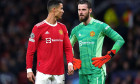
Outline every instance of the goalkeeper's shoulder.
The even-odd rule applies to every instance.
[[[104,22],[97,19],[93,19],[94,23],[96,23],[96,24],[101,26],[102,28],[102,26],[105,27],[110,26]]]
[[[76,26],[72,29],[71,33],[75,33],[76,32],[81,28],[82,24],[81,22],[80,24]]]

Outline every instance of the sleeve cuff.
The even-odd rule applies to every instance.
[[[71,65],[73,66],[74,65],[70,62],[69,61],[68,66]]]
[[[32,70],[33,69],[29,68],[27,69],[27,73],[32,72]]]

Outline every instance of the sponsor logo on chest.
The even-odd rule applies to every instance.
[[[46,38],[46,43],[59,42],[63,42],[63,40],[62,39],[58,39]]]
[[[93,42],[87,42],[79,41],[79,46],[82,47],[80,46],[90,44],[91,45],[95,43]]]

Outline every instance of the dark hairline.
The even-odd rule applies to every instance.
[[[57,7],[62,3],[57,4],[59,5],[53,5],[48,8],[48,12],[49,11],[53,8]]]
[[[56,1],[50,0],[47,5],[47,7],[48,13],[52,8],[57,7],[61,4],[64,3],[60,0]],[[51,6],[50,4],[51,2]]]
[[[86,4],[89,9],[92,8],[91,5],[91,3],[87,0],[81,0],[77,2],[77,5],[82,4]]]

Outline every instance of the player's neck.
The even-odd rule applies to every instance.
[[[92,18],[90,16],[86,22],[83,22],[85,26],[86,25],[89,24]]]
[[[51,14],[49,13],[47,18],[46,19],[47,22],[51,24],[56,24],[57,20],[54,15],[55,14]]]

